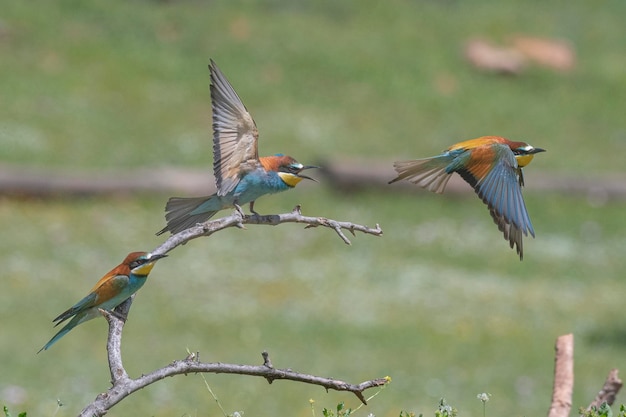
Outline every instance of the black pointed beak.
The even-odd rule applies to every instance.
[[[169,255],[161,254],[154,254],[156,255],[151,255],[149,260],[150,262],[154,262],[160,259],[167,257]]]
[[[319,181],[311,177],[304,175],[303,175],[300,173],[304,170],[311,169],[318,169],[321,167],[310,165],[306,165],[301,168],[297,175],[301,178],[310,180],[319,183]]]
[[[533,154],[534,154],[542,152],[546,152],[546,150],[541,148],[534,148],[528,153]]]

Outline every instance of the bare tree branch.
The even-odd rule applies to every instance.
[[[328,390],[347,391],[353,393],[365,404],[363,393],[367,389],[384,385],[389,382],[389,378],[380,378],[363,382],[359,384],[352,384],[344,381],[295,372],[290,369],[274,369],[267,351],[262,354],[264,361],[262,365],[242,365],[219,363],[206,363],[200,362],[197,354],[188,355],[185,359],[175,361],[164,367],[135,379],[129,377],[123,365],[121,353],[121,345],[122,331],[134,297],[131,297],[116,308],[113,312],[101,310],[109,324],[107,348],[112,387],[104,393],[98,395],[94,401],[82,410],[79,416],[84,417],[103,416],[112,407],[136,391],[165,378],[177,375],[202,372],[209,373],[228,373],[264,377],[270,384],[275,380],[288,380],[321,386]],[[278,225],[284,223],[303,223],[308,228],[321,226],[333,229],[346,244],[352,244],[342,231],[347,230],[354,235],[356,231],[377,236],[382,235],[382,230],[378,224],[374,229],[361,225],[319,217],[306,217],[301,214],[300,206],[296,206],[291,213],[272,215],[245,215],[239,207],[229,216],[206,222],[171,236],[161,245],[154,250],[152,254],[165,254],[178,246],[198,237],[209,236],[221,230],[231,227],[243,228],[247,224]]]
[[[112,312],[100,308],[100,312],[103,314],[109,325],[109,336],[107,342],[107,348],[109,367],[111,375],[111,382],[114,384],[129,381],[130,379],[124,368],[121,355],[116,355],[116,352],[121,352],[121,345],[122,331],[129,311],[135,296],[134,294],[121,304]]]
[[[593,407],[599,408],[605,401],[609,406],[613,404],[616,398],[617,394],[623,385],[621,380],[618,375],[618,369],[612,369],[609,373],[605,382],[602,388],[599,392],[595,398],[590,404],[587,409],[588,411]]]
[[[231,215],[200,224],[171,236],[161,245],[152,252],[154,254],[165,254],[178,246],[186,243],[191,240],[204,236],[209,236],[224,229],[232,227],[244,228],[246,224],[269,225],[275,226],[284,223],[302,223],[308,225],[304,228],[312,228],[321,226],[333,229],[346,244],[351,245],[350,241],[342,231],[347,230],[353,235],[357,232],[379,236],[384,233],[378,224],[373,228],[349,222],[338,221],[322,217],[311,217],[303,216],[301,212],[301,207],[298,205],[289,213],[269,215],[260,215],[256,214],[248,215],[244,215],[241,210],[234,210]]]
[[[555,360],[554,382],[551,406],[549,410],[548,417],[567,417],[570,412],[572,404],[572,396],[574,381],[573,365],[574,339],[573,334],[567,334],[558,337],[556,342],[555,351],[556,349]]]
[[[389,382],[389,378],[379,378],[363,382],[359,384],[353,384],[340,380],[299,373],[289,369],[278,369],[274,368],[267,352],[262,353],[263,365],[248,365],[217,363],[200,363],[198,354],[192,354],[181,360],[177,360],[164,367],[135,379],[129,378],[122,364],[121,349],[121,340],[125,319],[133,299],[129,298],[113,312],[102,311],[109,324],[109,334],[107,347],[112,380],[112,387],[105,392],[98,395],[95,400],[82,410],[78,417],[97,417],[104,416],[110,409],[121,401],[135,392],[165,378],[181,374],[198,373],[225,373],[264,377],[270,384],[275,380],[288,380],[321,386],[327,390],[332,390],[352,392],[365,404],[367,404],[362,392],[370,388],[382,386]]]

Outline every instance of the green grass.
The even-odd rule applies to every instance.
[[[624,87],[623,69],[626,61],[618,46],[624,32],[618,16],[624,5],[618,1],[595,4],[584,2],[535,2],[532,7],[513,2],[394,2],[378,7],[357,1],[311,5],[276,2],[214,2],[210,7],[194,2],[161,3],[144,1],[112,6],[103,0],[86,2],[38,2],[36,7],[15,2],[4,7],[6,34],[0,43],[0,53],[8,58],[1,63],[0,139],[7,149],[5,158],[16,162],[96,168],[136,165],[206,165],[209,158],[206,135],[210,126],[207,65],[209,57],[216,59],[255,116],[261,132],[263,154],[288,150],[301,158],[342,154],[391,157],[434,153],[458,140],[493,133],[523,139],[555,153],[546,166],[562,171],[611,170],[620,165],[626,140],[621,108],[614,93]],[[577,50],[578,66],[568,75],[535,68],[522,77],[495,77],[473,72],[461,57],[462,44],[470,37],[481,36],[503,42],[516,33],[569,39]]]
[[[207,63],[212,56],[234,85],[260,126],[260,153],[289,152],[305,163],[331,157],[375,157],[381,160],[429,155],[457,141],[488,133],[527,140],[550,151],[537,157],[528,170],[581,175],[623,171],[626,133],[619,93],[625,87],[622,21],[626,3],[441,1],[387,2],[384,7],[359,1],[289,2],[134,2],[115,4],[106,1],[2,2],[0,39],[0,163],[97,170],[172,165],[210,168],[210,114]],[[611,367],[623,368],[626,323],[621,317],[626,243],[625,202],[598,203],[581,197],[538,194],[529,180],[525,195],[538,238],[525,240],[525,260],[520,264],[477,199],[415,193],[408,195],[372,191],[355,194],[333,193],[330,184],[308,185],[258,202],[257,209],[264,213],[285,211],[302,202],[305,213],[384,227],[384,237],[356,236],[349,248],[329,230],[305,230],[299,225],[228,230],[177,249],[157,266],[137,298],[124,334],[124,361],[132,377],[186,356],[186,350],[199,351],[201,360],[261,364],[260,351],[268,349],[276,366],[357,382],[390,374],[394,381],[359,414],[397,417],[401,409],[429,415],[442,396],[465,416],[483,415],[477,393],[490,392],[487,415],[538,415],[546,412],[550,401],[555,337],[575,332],[576,381],[574,407],[591,401]],[[34,354],[54,333],[50,320],[85,294],[95,281],[132,250],[151,250],[163,241],[153,235],[162,226],[165,195],[140,195],[135,198],[30,200],[0,199],[2,283],[0,358],[0,399],[15,414],[53,416],[60,398],[64,404],[56,415],[73,415],[108,386],[104,319],[82,325],[47,352]],[[576,47],[578,66],[568,75],[535,68],[520,77],[499,77],[476,73],[461,59],[462,44],[468,37],[481,36],[503,42],[516,32],[567,39]],[[246,416],[311,416],[309,398],[315,399],[317,409],[359,405],[355,397],[310,386],[225,375],[206,376],[227,412],[244,411]],[[164,380],[117,405],[108,415],[212,416],[220,413],[199,375]],[[23,388],[24,398],[14,402],[11,387]]]
[[[555,199],[561,209],[552,211],[544,196],[528,196],[530,213],[544,213],[534,222],[541,235],[526,244],[526,260],[521,264],[507,248],[479,201],[469,198],[464,205],[465,221],[459,220],[458,205],[436,196],[397,197],[394,206],[373,194],[360,194],[347,198],[310,188],[306,196],[296,191],[263,201],[259,208],[273,212],[287,208],[297,201],[304,202],[306,212],[369,223],[381,222],[386,234],[381,238],[357,235],[349,248],[327,229],[302,230],[299,225],[228,230],[208,239],[195,240],[158,265],[135,301],[124,337],[125,362],[131,375],[135,376],[185,356],[185,348],[200,352],[201,360],[260,364],[260,351],[268,348],[276,366],[356,381],[390,375],[394,382],[365,409],[379,416],[397,416],[401,408],[426,413],[442,395],[468,415],[478,415],[481,408],[474,396],[484,391],[494,394],[488,408],[496,416],[517,409],[516,415],[533,415],[546,410],[550,395],[555,337],[573,331],[576,337],[576,404],[586,404],[596,393],[610,367],[620,367],[626,324],[617,317],[624,287],[621,278],[626,262],[618,253],[624,245],[624,225],[618,231],[610,221],[625,209],[624,204],[593,208],[566,198]],[[95,279],[123,257],[126,250],[154,248],[161,240],[147,238],[160,223],[160,213],[146,208],[160,205],[158,199],[116,200],[23,202],[4,201],[0,216],[6,232],[17,240],[4,243],[6,299],[2,307],[6,335],[0,345],[0,358],[9,368],[1,383],[23,386],[29,395],[24,407],[33,414],[50,415],[60,397],[70,416],[107,386],[104,320],[82,325],[48,351],[36,356],[35,352],[53,334],[50,319],[85,294]],[[356,407],[357,401],[346,394],[326,394],[318,388],[280,382],[269,386],[262,380],[220,375],[206,377],[227,410],[254,415],[308,415],[308,398],[328,408],[340,400]],[[215,415],[219,412],[198,375],[165,380],[118,405],[110,415]],[[562,208],[576,206],[568,220],[578,228],[558,229]],[[591,222],[595,231],[591,241],[579,237]],[[334,202],[327,210],[316,199]],[[37,308],[24,308],[24,302],[37,304]],[[371,208],[358,215],[355,207]]]

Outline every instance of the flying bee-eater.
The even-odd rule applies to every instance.
[[[491,215],[500,230],[509,242],[511,248],[515,247],[518,254],[523,260],[523,235],[536,236],[523,199],[521,189],[524,184],[522,168],[529,164],[536,153],[544,152],[544,149],[534,147],[525,142],[513,141],[497,136],[485,136],[452,145],[441,154],[430,158],[395,162],[394,167],[399,175],[388,183],[405,179],[433,192],[442,193],[452,173],[456,172],[471,185],[477,194],[488,207]]]
[[[49,348],[62,337],[79,324],[97,317],[101,314],[99,310],[112,310],[130,297],[143,286],[156,261],[167,255],[154,255],[144,252],[131,252],[122,263],[114,268],[102,277],[92,289],[88,295],[53,320],[56,326],[71,318],[69,322],[47,343],[40,349],[38,353]]]
[[[303,179],[316,180],[302,174],[303,170],[318,167],[301,164],[292,157],[281,154],[265,157],[258,157],[258,132],[256,124],[232,86],[212,59],[209,66],[211,84],[210,88],[212,107],[213,129],[213,170],[217,188],[217,192],[211,196],[187,198],[171,197],[166,205],[166,226],[156,234],[159,235],[169,231],[173,234],[185,230],[209,219],[221,210],[249,203],[251,212],[256,214],[254,207],[255,200],[264,195],[285,191],[293,188]]]

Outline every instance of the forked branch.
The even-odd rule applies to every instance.
[[[275,380],[288,380],[321,386],[328,390],[346,391],[354,393],[362,402],[366,403],[363,391],[375,387],[383,386],[389,382],[389,378],[380,378],[363,382],[359,384],[352,384],[344,381],[295,372],[290,369],[276,369],[272,365],[267,352],[263,352],[264,361],[262,365],[240,365],[220,363],[200,363],[198,354],[189,355],[184,359],[175,361],[166,366],[134,379],[129,377],[122,363],[121,348],[122,331],[133,297],[118,306],[113,312],[101,310],[110,325],[107,346],[108,358],[112,384],[111,388],[100,395],[80,413],[81,417],[103,416],[112,407],[136,391],[167,377],[183,374],[204,372],[209,373],[228,373],[264,377],[270,384]],[[178,246],[198,237],[209,236],[217,232],[230,227],[244,228],[246,224],[278,225],[284,223],[303,223],[308,228],[321,226],[333,229],[346,244],[352,244],[342,231],[347,230],[354,235],[356,231],[377,236],[382,235],[382,230],[377,224],[375,228],[319,217],[308,217],[301,214],[300,206],[296,206],[290,213],[271,215],[244,215],[239,207],[229,216],[206,222],[171,236],[161,245],[154,250],[152,254],[165,254]]]
[[[352,392],[366,405],[366,401],[363,392],[370,388],[383,386],[389,382],[389,378],[379,378],[363,382],[359,384],[352,384],[344,381],[296,372],[290,369],[277,369],[273,367],[267,352],[263,352],[263,365],[248,365],[200,362],[198,354],[190,354],[184,359],[175,361],[164,367],[143,375],[135,379],[130,378],[123,367],[121,353],[121,340],[125,319],[133,299],[129,298],[112,313],[107,311],[101,310],[109,324],[109,331],[107,347],[109,363],[113,385],[105,392],[98,395],[94,401],[82,410],[78,417],[103,416],[115,405],[135,392],[165,378],[181,374],[198,373],[225,373],[264,377],[270,384],[275,380],[288,380],[321,386],[327,390],[332,390]]]

